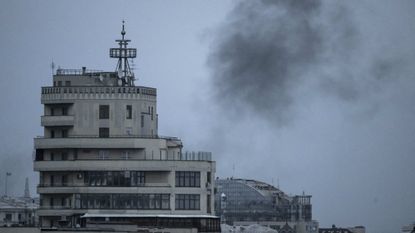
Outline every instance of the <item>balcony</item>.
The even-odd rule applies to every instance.
[[[41,116],[41,126],[73,126],[74,124],[74,116],[72,115],[60,115],[58,116]]]
[[[66,86],[62,87],[42,87],[41,104],[66,103],[72,103],[76,100],[83,99],[131,99],[135,100],[139,99],[148,100],[155,100],[157,93],[155,88],[143,87],[125,87],[103,86]]]
[[[50,138],[38,137],[34,139],[34,144],[36,149],[43,149],[66,148],[90,148],[88,149],[97,148],[109,149],[132,148],[137,148],[142,149],[146,148],[150,146],[157,147],[160,145],[160,139],[155,137],[151,138],[145,137],[140,138],[136,137],[118,137],[102,138],[90,136],[71,136],[63,138]]]
[[[198,171],[210,171],[214,165],[212,165],[212,161],[184,160],[164,160],[148,158],[144,160],[85,160],[59,161],[34,161],[34,171],[85,171],[96,170],[100,171],[129,170],[152,171],[171,171],[175,169],[185,169],[189,170],[191,168]]]
[[[56,194],[77,193],[137,193],[138,191],[144,193],[148,192],[151,193],[155,192],[155,188],[157,188],[157,192],[167,193],[171,192],[172,185],[165,183],[146,183],[139,186],[132,186],[128,187],[124,186],[88,186],[85,184],[69,184],[60,186],[56,185],[50,186],[42,184],[37,186],[37,192],[41,194]]]

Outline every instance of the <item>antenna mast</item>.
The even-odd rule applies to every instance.
[[[128,43],[132,40],[129,40],[125,39],[125,34],[126,34],[124,26],[124,19],[122,22],[122,30],[121,32],[122,38],[121,40],[117,40],[115,41],[119,43],[119,48],[110,48],[110,57],[113,58],[118,58],[118,62],[116,68],[116,72],[118,72],[118,77],[121,81],[120,85],[125,86],[134,86],[134,81],[135,79],[134,74],[131,69],[128,60],[130,57],[131,59],[136,58],[137,51],[136,53],[136,48],[127,48]]]

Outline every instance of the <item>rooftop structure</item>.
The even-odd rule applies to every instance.
[[[129,59],[136,58],[136,49],[128,48],[129,40],[125,39],[125,29],[123,24],[121,34],[123,39],[117,40],[119,48],[110,48],[110,57],[119,59],[114,73],[87,69],[58,69],[53,76],[53,86],[42,87],[41,103],[44,107],[44,114],[41,118],[41,124],[44,128],[44,135],[34,138],[36,154],[33,168],[40,173],[40,181],[37,191],[40,195],[40,207],[39,212],[41,228],[95,228],[109,225],[115,230],[123,230],[128,225],[128,230],[137,230],[155,227],[153,222],[168,220],[170,227],[195,228],[200,232],[205,231],[215,232],[220,230],[218,218],[214,216],[214,195],[213,191],[215,168],[215,164],[209,152],[184,152],[182,141],[176,137],[166,137],[158,135],[157,92],[155,88],[135,86],[134,75],[129,66]],[[184,224],[173,224],[179,222]]]
[[[218,179],[215,184],[217,192],[215,196],[215,204],[216,214],[221,217],[222,222],[231,225],[249,225],[257,223],[270,227],[279,231],[284,230],[285,233],[290,227],[296,232],[317,232],[318,228],[318,223],[312,220],[312,214],[311,195],[297,195],[291,196],[286,194],[279,189],[266,183],[254,180],[240,179],[228,178],[230,179]]]
[[[12,197],[4,196],[0,198],[0,227],[9,226],[35,226],[37,223],[36,211],[39,206],[39,200],[35,198],[25,197]]]

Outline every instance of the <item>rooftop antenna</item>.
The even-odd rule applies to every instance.
[[[131,69],[129,63],[128,59],[132,59],[135,58],[137,53],[136,48],[127,48],[128,43],[132,40],[130,40],[125,39],[126,30],[125,32],[125,22],[123,19],[122,24],[122,32],[121,30],[122,39],[115,41],[119,43],[119,48],[110,48],[110,57],[113,58],[118,58],[118,62],[116,68],[116,72],[118,73],[118,77],[120,80],[119,85],[126,86],[134,86],[134,81],[135,79],[134,74]]]
[[[52,77],[54,75],[55,71],[55,62],[54,64],[53,59],[51,63]]]
[[[233,171],[232,176],[234,179],[235,175],[235,164],[233,164],[233,169],[232,167]]]

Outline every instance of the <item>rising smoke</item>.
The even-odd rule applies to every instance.
[[[346,101],[353,101],[360,98],[372,76],[365,73],[367,68],[361,67],[355,57],[359,48],[359,32],[355,25],[349,11],[345,6],[318,1],[286,0],[263,0],[261,1],[243,1],[237,4],[215,36],[208,62],[211,71],[212,81],[216,97],[220,100],[221,106],[231,110],[233,114],[252,113],[279,126],[289,123],[302,94],[322,93]],[[312,88],[303,88],[311,84]]]

